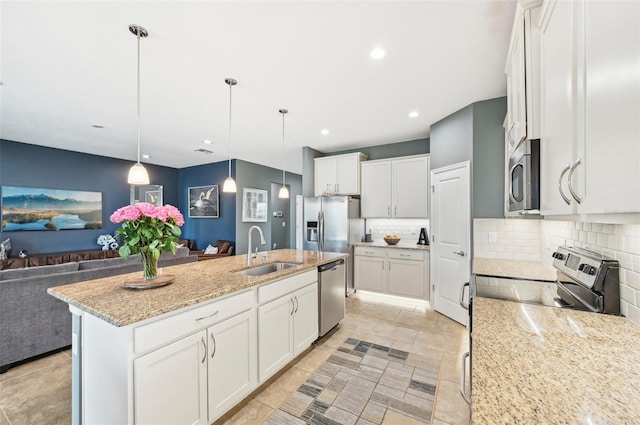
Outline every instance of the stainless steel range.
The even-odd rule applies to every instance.
[[[600,313],[620,315],[619,276],[619,265],[617,261],[592,251],[574,247],[560,246],[553,254],[553,265],[557,271],[557,280],[553,282],[517,279],[480,275],[476,275],[471,287],[471,297],[476,296],[564,308],[570,308]]]

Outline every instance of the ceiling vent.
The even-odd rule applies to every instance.
[[[202,153],[207,155],[212,154],[215,152],[205,149],[201,148],[193,150],[196,152]]]

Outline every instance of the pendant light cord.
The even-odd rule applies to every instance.
[[[232,112],[232,90],[233,84],[229,84],[229,89],[230,87],[229,94],[230,92],[229,101],[229,114],[228,143],[229,165],[228,163],[229,171],[229,177],[231,177],[231,134]]]
[[[140,164],[141,153],[140,148],[140,29],[138,28],[136,32],[137,40],[137,163]]]
[[[285,112],[282,112],[282,148],[283,168],[283,187],[285,187]]]

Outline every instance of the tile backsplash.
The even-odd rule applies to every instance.
[[[640,224],[609,224],[585,222],[545,220],[497,219],[474,219],[474,256],[495,258],[540,261],[551,264],[552,260],[551,255],[558,245],[564,244],[596,251],[619,261],[620,265],[620,293],[622,301],[621,309],[623,314],[640,325]]]
[[[371,229],[372,236],[374,241],[382,241],[385,234],[395,234],[399,236],[404,243],[417,242],[420,234],[420,228],[425,227],[429,236],[429,219],[366,219],[365,222],[366,226],[364,231],[368,234]]]

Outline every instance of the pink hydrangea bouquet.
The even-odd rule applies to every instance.
[[[162,251],[169,251],[175,254],[177,247],[178,238],[181,234],[180,226],[184,225],[184,217],[176,207],[168,205],[157,207],[149,203],[138,203],[120,208],[111,215],[110,220],[114,223],[123,223],[116,233],[124,235],[123,243],[119,250],[120,256],[126,258],[130,255],[140,253],[143,261],[145,279],[155,279],[157,275],[157,261]]]

